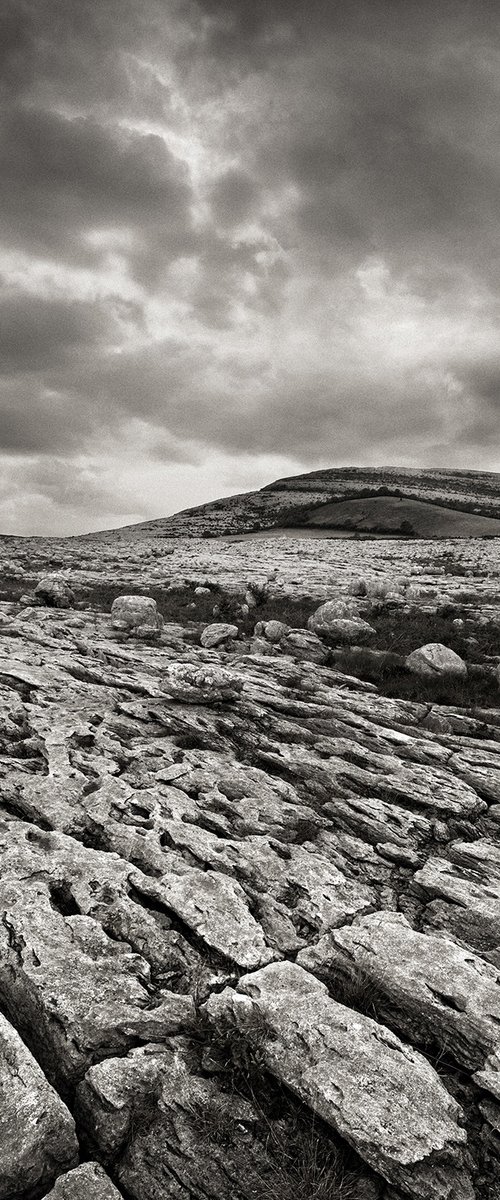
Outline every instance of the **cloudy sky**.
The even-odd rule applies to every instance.
[[[0,22],[1,171],[0,248],[0,532],[72,534],[167,514],[217,496],[259,487],[280,475],[331,465],[438,465],[500,470],[500,16],[494,0],[116,0],[2,0]]]

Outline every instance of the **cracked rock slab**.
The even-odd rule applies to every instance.
[[[167,874],[157,881],[148,880],[144,888],[144,893],[157,899],[174,912],[211,948],[246,970],[268,963],[276,957],[276,953],[268,947],[261,927],[250,913],[245,893],[238,882],[216,871],[205,871],[192,867],[187,867],[181,875]]]
[[[473,1200],[474,1194],[470,1179],[463,1167],[463,1151],[467,1136],[461,1125],[462,1113],[426,1059],[377,1022],[358,1014],[331,999],[325,986],[297,964],[278,963],[242,978],[235,992],[229,988],[210,998],[205,1008],[208,1019],[215,1025],[226,1022],[245,1034],[249,1044],[257,1047],[265,1066],[351,1144],[369,1165],[416,1200]]]
[[[264,1198],[319,1195],[307,1185],[319,1178],[314,1157],[318,1145],[314,1114],[301,1111],[302,1139],[297,1138],[297,1104],[282,1093],[277,1111],[266,1108],[256,1083],[256,1091],[241,1093],[236,1086],[225,1087],[217,1065],[213,1071],[199,1047],[180,1036],[164,1046],[147,1046],[130,1052],[126,1058],[110,1059],[91,1068],[77,1090],[77,1109],[80,1121],[105,1161],[112,1160],[114,1176],[127,1195],[142,1200],[249,1200]],[[321,1195],[334,1197],[346,1194],[354,1200],[380,1200],[380,1181],[357,1159],[354,1171],[346,1170],[333,1142],[331,1176],[320,1175]]]
[[[81,1075],[92,1062],[110,1053],[122,1052],[134,1041],[162,1040],[166,1035],[193,1022],[194,1000],[152,983],[150,962],[139,953],[134,953],[128,939],[146,948],[152,933],[152,953],[168,964],[174,952],[166,936],[127,894],[128,875],[132,875],[139,885],[144,878],[116,856],[90,850],[64,835],[45,833],[16,820],[0,829],[0,997],[9,1016],[15,1021],[29,1042],[36,1041],[49,1075],[66,1084]]]
[[[335,996],[335,980],[346,976],[355,982],[360,972],[369,997],[384,1016],[384,1005],[390,1007],[391,1023],[410,1037],[436,1039],[456,1061],[469,1068],[478,1068],[500,1041],[500,972],[447,938],[415,932],[401,913],[379,912],[361,918],[352,927],[330,932],[315,945],[301,952],[297,960],[301,965],[331,983],[330,990]]]
[[[41,1069],[15,1030],[0,1013],[0,1200],[7,1200],[36,1188],[48,1187],[59,1173],[72,1167],[78,1160],[78,1146],[73,1118],[61,1099],[50,1085]]]
[[[252,1135],[259,1115],[250,1101],[232,1092],[223,1092],[214,1080],[199,1073],[190,1048],[182,1039],[176,1039],[169,1047],[148,1046],[131,1052],[126,1059],[111,1059],[91,1069],[78,1089],[77,1103],[80,1116],[104,1157],[112,1154],[117,1179],[128,1195],[147,1200],[189,1200],[193,1197],[218,1197],[222,1200],[254,1200],[263,1194],[262,1183],[270,1165],[265,1150]]]
[[[473,861],[471,851],[467,865],[456,863],[437,857],[430,858],[422,869],[415,874],[414,882],[431,900],[425,911],[425,920],[442,928],[448,928],[452,934],[467,944],[483,951],[499,948],[500,942],[500,878],[496,873],[494,861],[490,869],[487,862]]]

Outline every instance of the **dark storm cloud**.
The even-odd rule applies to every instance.
[[[0,130],[0,151],[2,158],[2,199],[3,229],[13,242],[42,252],[61,253],[64,257],[90,259],[90,251],[84,240],[85,234],[101,228],[115,227],[129,229],[137,240],[130,257],[144,261],[148,254],[161,246],[164,254],[177,253],[189,243],[191,193],[185,167],[175,159],[159,136],[134,134],[125,130],[104,128],[91,118],[67,118],[55,112],[39,111],[31,107],[12,109],[5,114]]]
[[[2,450],[10,454],[38,454],[44,456],[60,451],[75,451],[87,445],[91,429],[89,425],[90,405],[77,394],[43,386],[31,377],[22,376],[17,379],[7,381],[2,387],[0,421]]]
[[[251,454],[262,463],[285,453],[300,466],[388,458],[426,463],[435,448],[461,460],[467,446],[489,461],[495,451],[498,386],[500,118],[500,16],[491,0],[423,0],[416,4],[387,0],[171,0],[5,0],[0,13],[0,60],[2,89],[0,255],[6,290],[0,301],[0,376],[6,377],[0,419],[7,454],[50,460],[49,477],[39,474],[48,504],[52,468],[58,513],[68,502],[66,487],[73,459],[106,453],[111,464],[141,443],[145,476],[155,458],[180,464],[220,453],[234,463]],[[102,503],[113,509],[105,486]]]
[[[103,305],[62,300],[46,300],[36,296],[0,296],[0,376],[36,371],[61,366],[81,350],[93,346],[109,344],[116,332],[113,328],[112,311]]]

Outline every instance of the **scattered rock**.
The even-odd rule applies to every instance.
[[[214,623],[205,627],[200,636],[200,644],[206,648],[213,648],[237,638],[239,631],[236,625],[221,623]]]
[[[155,637],[159,635],[163,624],[163,619],[157,608],[156,601],[150,597],[123,595],[115,599],[111,608],[111,624],[113,629],[131,634],[137,637]]]
[[[405,663],[408,670],[413,674],[427,678],[434,678],[442,676],[454,677],[464,680],[467,676],[467,666],[463,659],[451,649],[439,643],[430,643],[417,649],[407,656]]]
[[[65,609],[73,607],[75,600],[74,594],[70,586],[66,580],[56,576],[44,576],[38,583],[34,590],[35,601],[48,607],[60,609]]]

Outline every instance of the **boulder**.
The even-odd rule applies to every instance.
[[[75,600],[74,594],[66,579],[49,575],[43,577],[35,587],[34,594],[37,602],[47,607],[62,609],[73,607]]]
[[[239,631],[237,625],[222,623],[213,623],[205,627],[202,632],[200,638],[200,644],[205,648],[213,648],[224,643],[226,643],[238,637]]]
[[[278,620],[271,620],[260,623],[262,627],[260,631],[269,642],[274,644],[279,642],[282,638],[286,636],[289,631],[289,626]]]
[[[212,704],[216,702],[229,702],[237,699],[242,689],[242,681],[234,676],[232,672],[224,668],[201,664],[173,662],[168,667],[161,677],[162,690],[171,698],[185,703],[201,704]]]
[[[68,1170],[78,1162],[78,1145],[72,1116],[15,1030],[0,1013],[0,1200],[11,1200],[13,1196],[31,1194],[49,1186],[61,1171]]]
[[[289,655],[298,661],[311,662],[323,664],[328,660],[329,650],[317,635],[309,631],[292,629],[281,639],[280,648],[283,653]]]
[[[312,614],[308,621],[308,629],[326,642],[331,644],[346,643],[353,644],[365,641],[375,634],[373,628],[353,611],[349,606],[337,601],[327,601]]]
[[[367,584],[365,580],[361,578],[357,578],[350,581],[348,588],[348,594],[355,597],[365,597],[367,594]]]
[[[116,598],[111,607],[111,623],[113,629],[131,634],[140,637],[154,637],[159,635],[163,624],[163,619],[157,610],[156,601],[150,597],[124,595]]]
[[[387,596],[395,590],[394,586],[386,579],[381,578],[379,579],[373,579],[368,581],[366,587],[366,594],[369,598],[383,600],[387,598]]]
[[[467,665],[461,657],[445,645],[438,643],[429,643],[417,649],[408,655],[405,661],[406,668],[413,674],[426,678],[454,677],[458,679],[465,679],[467,675]]]
[[[246,586],[245,601],[250,608],[255,607],[264,603],[268,597],[269,593],[269,589],[268,580],[249,580]]]
[[[121,1200],[121,1195],[115,1187],[100,1165],[95,1162],[86,1162],[58,1179],[54,1187],[47,1196],[45,1200]]]

